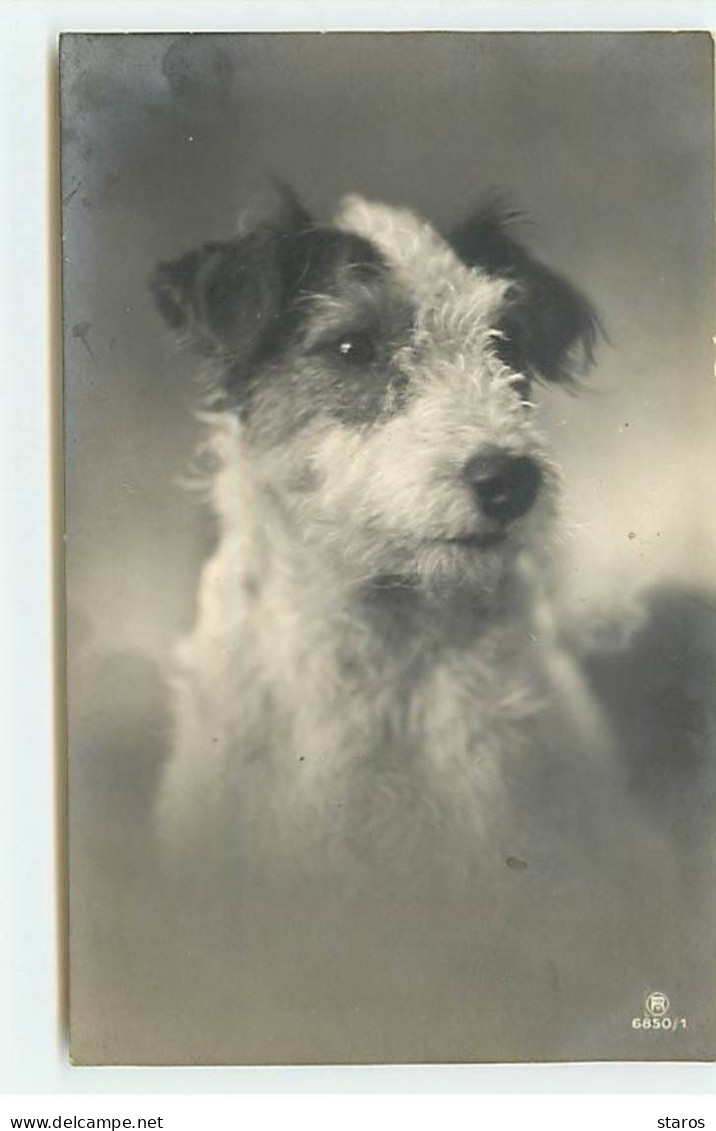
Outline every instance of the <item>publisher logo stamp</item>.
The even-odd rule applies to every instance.
[[[631,1027],[636,1030],[651,1032],[676,1032],[685,1030],[689,1026],[685,1016],[674,1016],[670,1013],[671,1007],[670,999],[664,991],[655,990],[645,994],[643,998],[643,1008],[641,1016],[634,1016],[631,1020]]]
[[[647,994],[645,1001],[645,1006],[647,1013],[653,1017],[663,1017],[668,1014],[670,1007],[669,999],[665,993],[658,991]]]

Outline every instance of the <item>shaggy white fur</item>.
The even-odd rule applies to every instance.
[[[207,414],[206,492],[220,535],[201,577],[195,625],[176,656],[175,736],[159,795],[162,874],[136,921],[144,953],[147,923],[155,935],[138,993],[147,998],[147,1024],[134,1025],[150,1051],[203,1062],[515,1059],[655,1055],[654,1032],[639,1046],[629,1020],[657,988],[695,1016],[696,968],[711,969],[706,936],[686,938],[701,889],[664,828],[651,819],[627,775],[630,753],[616,744],[571,648],[583,630],[570,618],[566,633],[553,571],[560,538],[560,478],[538,433],[524,375],[563,379],[560,354],[589,325],[582,299],[508,240],[492,247],[491,267],[468,267],[432,229],[408,212],[349,199],[330,229],[299,213],[293,227],[260,228],[160,265],[154,292],[170,325],[210,354],[230,408]],[[487,509],[466,470],[490,452],[505,453],[538,476],[539,489],[504,520]],[[525,354],[525,375],[505,363]]]
[[[559,810],[559,796],[574,795],[575,760],[592,810],[617,793],[605,727],[574,662],[560,648],[550,611],[549,568],[559,480],[534,427],[531,409],[514,391],[515,374],[496,358],[494,325],[509,284],[465,266],[433,230],[410,213],[349,198],[338,213],[337,226],[367,238],[380,249],[417,312],[412,335],[392,359],[412,390],[406,407],[369,424],[345,424],[320,414],[277,446],[232,413],[212,417],[211,503],[220,523],[220,544],[203,572],[196,626],[180,650],[176,743],[161,797],[162,834],[175,850],[227,862],[236,869],[278,861],[279,868],[350,877],[393,871],[403,877],[438,870],[463,879],[490,854],[502,860],[527,840],[541,781],[550,779],[549,813]],[[534,507],[512,524],[505,542],[480,548],[459,539],[480,535],[484,524],[461,474],[470,457],[494,446],[533,458],[542,469],[542,488]],[[271,414],[273,402],[268,394],[253,415]]]

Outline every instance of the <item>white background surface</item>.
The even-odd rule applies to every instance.
[[[336,1092],[575,1093],[576,1111],[526,1101],[506,1120],[504,1101],[434,1110],[431,1106],[385,1113],[394,1121],[448,1119],[458,1123],[501,1119],[502,1126],[566,1126],[577,1115],[582,1126],[656,1126],[657,1116],[710,1116],[713,1126],[716,1070],[708,1065],[591,1065],[502,1067],[238,1069],[72,1069],[67,1063],[58,1018],[58,972],[55,828],[57,755],[53,735],[51,512],[51,435],[58,430],[51,416],[50,388],[59,378],[55,346],[56,310],[51,295],[57,267],[50,168],[54,158],[51,88],[57,35],[61,30],[203,30],[361,28],[542,28],[565,29],[703,28],[716,24],[714,3],[597,3],[575,0],[568,4],[454,3],[300,3],[167,3],[137,0],[120,3],[36,3],[31,0],[0,2],[0,195],[0,287],[0,462],[0,771],[0,1091],[21,1093]],[[118,1100],[53,1108],[49,1101],[12,1103],[12,1114],[114,1114]],[[637,1104],[613,1101],[612,1112],[602,1111],[587,1093],[689,1093],[669,1102],[658,1094]],[[164,1127],[218,1126],[205,1109],[181,1107]],[[325,1106],[311,1117],[313,1127],[346,1122],[345,1115]],[[275,1112],[284,1124],[308,1114],[299,1106]],[[355,1123],[375,1119],[375,1107],[352,1108]],[[155,1115],[150,1101],[131,1106],[136,1114]]]

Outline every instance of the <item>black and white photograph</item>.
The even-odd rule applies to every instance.
[[[714,806],[716,791],[716,451],[713,40],[707,32],[467,32],[65,33],[59,42],[66,617],[69,1048],[74,1065],[468,1064],[712,1060],[716,1049]]]

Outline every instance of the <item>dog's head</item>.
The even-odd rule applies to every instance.
[[[485,208],[445,239],[411,213],[348,197],[331,226],[318,224],[289,196],[279,217],[231,240],[206,245],[156,269],[152,288],[166,321],[208,359],[218,406],[239,416],[253,474],[279,499],[301,542],[335,555],[350,576],[415,582],[466,579],[489,588],[520,548],[540,542],[554,510],[557,476],[536,435],[529,396],[533,381],[570,382],[579,356],[590,360],[599,324],[588,302],[564,279],[537,261],[509,232],[509,218],[496,206]]]

